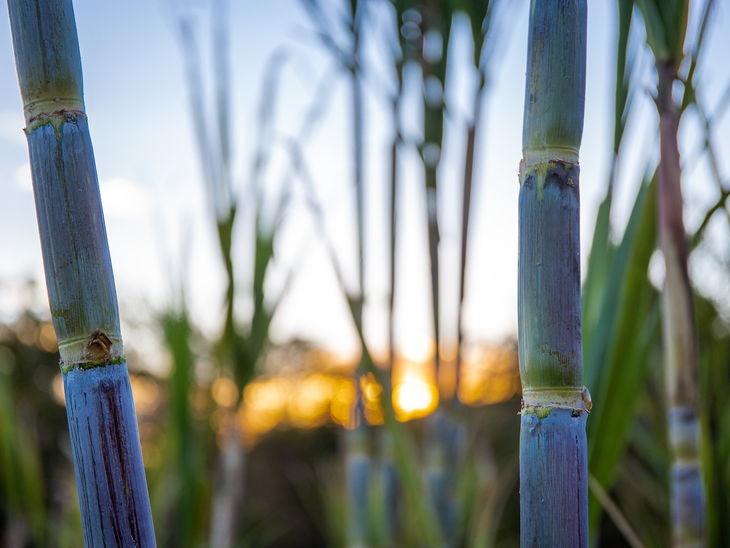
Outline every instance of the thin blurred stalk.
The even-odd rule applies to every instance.
[[[438,189],[438,171],[443,149],[444,127],[444,94],[450,33],[452,21],[452,6],[449,0],[426,0],[420,5],[421,31],[421,42],[418,54],[418,60],[422,70],[424,109],[424,138],[420,150],[425,170],[425,181],[431,285],[435,351],[436,379],[439,375],[440,354],[439,263]]]
[[[388,362],[391,374],[383,376],[387,384],[383,386],[383,395],[381,399],[392,399],[392,377],[395,361],[395,306],[397,259],[396,251],[397,247],[398,149],[403,142],[400,121],[400,103],[403,92],[403,71],[408,48],[407,42],[400,31],[402,19],[406,9],[406,1],[401,0],[394,2],[395,28],[396,37],[393,41],[392,54],[396,86],[391,98],[391,112],[393,128],[393,136],[390,151],[390,168],[389,191],[390,196],[389,223],[390,234],[389,247],[389,267],[388,334]],[[391,546],[395,544],[398,533],[399,484],[397,470],[393,461],[393,441],[389,430],[385,428],[379,432],[380,474],[383,501],[382,516],[384,535],[386,546]]]
[[[71,0],[8,0],[16,64],[24,108],[37,214],[51,312],[59,346],[67,412],[82,519],[85,546],[156,546],[133,399],[121,338],[118,306],[93,153],[83,101],[81,60]]]
[[[352,50],[348,67],[352,81],[353,177],[356,193],[357,249],[358,261],[358,283],[359,291],[351,306],[357,330],[363,332],[363,311],[365,303],[365,194],[363,174],[363,111],[361,69],[361,36],[366,9],[366,2],[359,0],[350,0],[350,20],[348,30],[352,40]],[[367,448],[367,429],[365,420],[363,395],[360,382],[356,382],[357,397],[353,417],[354,429],[345,431],[346,443],[346,481],[348,497],[348,518],[350,525],[348,529],[347,542],[348,548],[359,548],[369,545],[372,537],[369,524],[371,458]],[[356,379],[362,378],[365,373],[361,362],[357,369]],[[361,352],[365,354],[363,340]]]
[[[361,71],[361,37],[367,10],[366,1],[352,0],[346,3],[349,13],[344,30],[350,43],[341,47],[334,38],[319,0],[302,0],[302,4],[317,27],[320,40],[338,59],[342,68],[348,72],[352,86],[353,178],[356,195],[356,213],[358,293],[346,293],[357,332],[363,332],[363,311],[365,300],[365,212],[365,193],[363,173],[363,109]],[[369,481],[362,478],[369,478],[371,466],[369,454],[366,449],[366,438],[363,396],[359,380],[365,373],[361,362],[356,371],[356,399],[351,418],[352,430],[344,431],[345,469],[348,512],[347,547],[356,547],[368,545],[370,534],[367,526],[370,503]],[[362,339],[361,350],[363,356],[367,353]]]
[[[676,75],[676,69],[668,64],[658,65],[659,77],[657,105],[660,115],[661,158],[659,168],[658,208],[659,212],[658,232],[665,262],[664,315],[665,367],[669,412],[670,447],[674,463],[672,467],[673,541],[675,546],[697,546],[702,544],[704,521],[704,501],[699,456],[700,434],[697,406],[697,377],[698,355],[692,293],[687,267],[688,249],[682,214],[679,155],[677,137],[679,119],[677,106],[672,99],[672,88]]]
[[[415,449],[408,431],[395,417],[392,401],[389,397],[381,399],[386,429],[390,432],[390,438],[393,442],[393,451],[399,482],[402,487],[408,511],[412,513],[417,524],[416,534],[422,545],[431,548],[443,548],[437,520],[430,506],[422,496],[422,487],[418,474],[418,466]],[[348,296],[345,282],[335,252],[324,225],[323,211],[317,202],[313,202],[315,198],[311,195],[308,200],[314,213],[318,232],[324,243],[339,286],[344,296]],[[389,382],[384,371],[375,365],[363,337],[362,331],[358,329],[357,334],[364,351],[361,362],[364,371],[373,375],[380,386],[388,386]],[[312,184],[311,177],[301,154],[295,154],[295,163],[300,176],[307,183],[307,187],[311,190]],[[354,319],[354,309],[350,306],[350,314]],[[347,301],[351,306],[352,302],[348,297]]]
[[[440,278],[439,253],[440,236],[438,218],[438,170],[444,146],[444,121],[445,111],[444,94],[453,5],[447,0],[425,0],[418,6],[421,34],[420,46],[417,51],[422,74],[423,98],[423,140],[420,150],[425,172],[425,187],[432,307],[432,325],[435,347],[434,359],[435,367],[435,378],[439,379],[441,373]],[[455,521],[451,497],[452,475],[449,469],[445,433],[450,427],[438,411],[427,418],[426,424],[424,480],[431,504],[435,511],[446,546],[452,546]]]
[[[457,336],[456,379],[455,383],[457,388],[461,375],[464,336],[463,329],[463,321],[469,226],[473,189],[474,162],[477,137],[477,133],[482,112],[482,104],[487,82],[486,66],[491,52],[485,51],[485,45],[488,33],[492,30],[492,13],[494,5],[490,0],[482,0],[474,2],[466,2],[465,6],[470,19],[474,48],[474,54],[473,61],[478,80],[474,101],[472,116],[467,125],[467,141],[465,154],[463,187],[462,192],[462,218],[460,248],[459,288],[459,306],[457,318]]]
[[[704,547],[705,510],[700,457],[701,436],[698,409],[698,348],[692,289],[687,268],[688,244],[683,219],[680,158],[677,139],[680,109],[673,96],[673,89],[684,54],[683,50],[689,10],[688,0],[666,3],[655,0],[637,0],[646,26],[647,40],[654,54],[658,78],[656,104],[659,115],[660,155],[657,197],[658,220],[657,228],[665,266],[665,278],[663,294],[663,328],[665,385],[668,408],[669,449],[672,461],[670,486],[671,506],[672,547]]]
[[[396,420],[392,400],[384,397],[381,401],[386,426],[393,442],[393,450],[400,483],[403,487],[407,508],[413,513],[415,521],[418,525],[416,533],[423,545],[432,548],[442,548],[441,536],[437,521],[429,504],[425,502],[422,496],[422,487],[419,480],[415,449],[409,434],[404,425]],[[313,208],[319,234],[325,241],[326,249],[338,283],[343,295],[347,296],[346,285],[333,246],[326,233],[321,207],[314,203]],[[362,331],[358,329],[357,334],[364,352],[361,361],[364,371],[373,375],[380,386],[389,385],[385,372],[375,365],[364,341]],[[302,157],[298,155],[296,163],[301,177],[306,180],[310,177]],[[354,318],[354,311],[351,305],[350,313]]]
[[[407,504],[413,513],[418,524],[418,535],[425,546],[442,548],[441,533],[429,506],[422,498],[414,450],[403,427],[396,421],[391,399],[385,396],[381,401],[384,413],[385,424],[393,443],[399,483],[403,486]],[[361,127],[356,127],[362,123],[360,87],[361,69],[359,59],[359,50],[353,52],[353,47],[359,48],[360,36],[354,36],[355,32],[360,33],[365,15],[365,2],[351,0],[349,27],[346,33],[352,41],[347,47],[339,45],[330,31],[330,23],[318,0],[301,0],[315,26],[320,40],[339,62],[341,67],[350,73],[353,80],[353,99],[355,143],[362,143]],[[362,302],[364,286],[364,263],[363,259],[364,227],[361,221],[362,209],[362,180],[360,152],[356,144],[354,168],[356,182],[361,181],[356,188],[358,195],[358,243],[360,295],[352,295],[347,289],[331,243],[327,241],[327,249],[340,286],[347,299],[360,341],[362,354],[359,372],[372,374],[382,387],[389,387],[390,383],[383,371],[375,366],[364,339],[362,321]],[[396,16],[406,19],[403,15],[409,11],[408,22],[412,22],[411,1],[396,2]],[[320,234],[326,238],[321,209],[316,204],[314,208]],[[300,154],[297,159],[299,170],[305,180],[309,179]],[[354,472],[346,481],[348,486],[357,484]],[[409,42],[404,56],[410,59],[411,47],[416,45]],[[352,496],[350,506],[362,508]],[[348,539],[348,544],[359,543],[361,539]],[[357,521],[359,517],[353,514],[347,521]],[[356,399],[361,406],[361,394]]]
[[[230,127],[228,121],[231,115],[229,102],[228,29],[226,18],[229,3],[225,0],[217,0],[213,6],[213,56],[215,91],[215,134],[218,140],[212,145],[207,123],[200,55],[191,21],[183,18],[180,22],[180,31],[187,68],[187,76],[193,120],[205,182],[215,216],[220,247],[227,279],[224,332],[219,342],[220,365],[225,369],[232,369],[240,391],[244,387],[237,347],[237,338],[234,321],[235,281],[232,257],[232,234],[236,216],[236,201],[231,190],[230,167]],[[245,457],[235,423],[223,441],[218,461],[210,518],[210,545],[225,548],[232,547],[236,536],[239,511],[243,496],[243,481]]]
[[[589,400],[583,386],[581,325],[579,217],[579,149],[583,130],[586,64],[586,0],[531,0],[523,136],[523,159],[520,165],[518,314],[519,324],[519,356],[523,395],[520,442],[520,467],[521,543],[522,547],[588,546],[587,441],[585,431],[587,414],[585,401]]]
[[[231,170],[231,118],[229,48],[229,4],[227,0],[215,0],[212,16],[214,99],[214,115],[209,130],[200,58],[191,20],[183,18],[180,22],[180,34],[187,67],[187,76],[193,123],[197,139],[204,180],[215,219],[221,253],[227,277],[225,304],[226,311],[223,332],[216,345],[216,357],[220,370],[235,380],[239,395],[253,376],[256,362],[266,346],[269,327],[276,305],[271,309],[266,306],[264,298],[264,285],[267,269],[273,256],[274,237],[282,204],[277,212],[277,221],[272,228],[266,228],[262,219],[262,204],[265,196],[260,179],[268,157],[266,150],[271,144],[270,129],[278,70],[283,56],[275,55],[270,62],[259,119],[259,141],[253,164],[250,189],[255,231],[252,280],[253,311],[247,331],[243,335],[236,324],[236,291],[232,249],[233,231],[237,216],[238,196],[234,191]],[[210,545],[225,548],[236,543],[244,490],[245,456],[240,428],[231,415],[231,426],[218,441],[221,448],[218,461],[211,511]]]
[[[380,461],[379,465],[382,507],[379,509],[382,522],[383,537],[385,546],[396,546],[399,533],[399,507],[401,499],[400,492],[400,484],[397,469],[395,465],[392,435],[387,428],[378,429],[379,439],[379,448]],[[387,393],[384,397],[388,397]]]

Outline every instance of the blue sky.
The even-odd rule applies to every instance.
[[[182,278],[194,320],[210,335],[220,327],[224,279],[195,149],[176,20],[183,12],[195,18],[205,64],[209,67],[209,2],[76,0],[75,7],[84,74],[85,99],[95,151],[122,314],[134,316],[136,303],[144,302],[161,311],[175,301],[175,285]],[[323,77],[330,96],[325,113],[305,152],[326,216],[328,230],[351,288],[357,286],[351,157],[350,84],[315,38],[303,10],[296,0],[232,0],[230,12],[233,146],[237,184],[243,188],[248,177],[256,135],[256,116],[267,59],[282,48],[288,52],[276,103],[276,130],[282,136],[294,134]],[[499,12],[500,46],[490,64],[490,81],[478,143],[465,318],[468,340],[498,342],[516,333],[517,271],[517,167],[520,160],[528,1],[520,0]],[[358,343],[326,254],[305,206],[296,200],[277,240],[275,264],[266,283],[270,295],[276,295],[293,267],[298,273],[272,324],[272,337],[279,342],[295,336],[312,339],[343,353],[355,352]],[[0,280],[10,289],[13,281],[30,277],[42,280],[42,265],[23,132],[23,119],[6,16],[0,19],[0,235]],[[367,185],[366,337],[376,349],[384,347],[388,276],[386,218],[390,122],[381,83],[387,79],[382,58],[387,49],[381,34],[372,33],[365,42],[367,52],[365,174]],[[586,120],[581,156],[582,238],[583,265],[587,259],[597,207],[605,192],[611,161],[616,11],[613,1],[589,0]],[[422,347],[431,330],[427,246],[422,175],[416,150],[405,146],[401,151],[400,238],[397,289],[397,331],[400,348]],[[440,198],[443,334],[455,336],[460,194],[465,136],[472,73],[458,61],[451,67],[447,87],[447,145],[440,170]],[[612,222],[618,234],[622,231],[649,157],[656,161],[656,114],[648,94],[639,92],[625,141]],[[682,124],[680,138],[684,162],[685,222],[692,231],[718,195],[705,158],[693,159],[700,144],[698,119],[690,113]],[[730,31],[730,7],[718,1],[708,37],[707,55],[699,70],[700,96],[711,113],[730,80],[730,66],[726,61]],[[716,215],[708,233],[708,250],[692,258],[691,273],[702,291],[727,294],[727,276],[714,271],[730,260],[728,223]],[[241,288],[250,282],[250,230],[245,202],[234,245]],[[713,128],[722,177],[726,177],[730,148],[730,123],[727,116]],[[281,150],[275,152],[266,178],[270,196],[275,196],[289,159]],[[466,58],[470,45],[463,16],[455,21],[454,59]],[[20,304],[16,291],[0,290],[0,313],[11,314]],[[651,55],[644,49],[641,55],[645,87],[652,88]],[[414,125],[419,106],[414,102],[406,108],[405,123]],[[420,92],[417,72],[406,83],[413,98]],[[694,30],[702,2],[693,2],[690,28]],[[378,21],[385,21],[384,3],[373,0]],[[244,312],[250,301],[244,290],[239,298]],[[654,276],[661,279],[661,265],[653,266]],[[37,306],[48,307],[41,291]]]

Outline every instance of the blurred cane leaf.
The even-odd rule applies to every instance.
[[[590,347],[586,348],[586,384],[593,397],[593,410],[587,427],[588,439],[589,471],[604,488],[610,487],[616,465],[622,455],[646,377],[647,355],[658,332],[658,297],[647,276],[649,262],[656,245],[655,179],[643,185],[635,203],[629,223],[608,275],[599,317]],[[592,495],[590,501],[591,524],[594,531],[601,513],[601,506]]]
[[[710,301],[696,295],[696,308],[699,344],[701,349],[700,362],[700,409],[702,425],[702,461],[707,499],[707,545],[713,547],[730,546],[730,522],[727,518],[730,514],[730,500],[727,495],[730,485],[730,401],[730,333],[727,325]]]
[[[619,24],[617,50],[615,92],[614,139],[613,162],[606,196],[600,205],[596,221],[586,277],[583,289],[582,301],[583,323],[583,338],[584,348],[590,348],[594,329],[597,324],[603,300],[607,276],[615,254],[615,247],[610,240],[610,219],[615,177],[617,176],[617,163],[619,151],[631,105],[630,97],[631,79],[636,62],[636,52],[627,54],[634,2],[634,0],[618,0]]]
[[[640,10],[644,20],[647,36],[647,41],[655,56],[657,62],[672,62],[677,65],[682,60],[684,43],[687,27],[689,8],[689,0],[635,0]]]
[[[16,413],[10,385],[10,377],[0,370],[0,489],[5,493],[0,498],[0,502],[8,505],[7,509],[25,518],[25,524],[37,544],[44,544],[46,525],[46,515],[44,501],[40,453],[33,430],[28,428]],[[0,361],[11,352],[7,347],[0,347]]]

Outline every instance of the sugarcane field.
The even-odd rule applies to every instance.
[[[6,0],[8,17],[0,17],[0,548],[730,548],[730,0]]]

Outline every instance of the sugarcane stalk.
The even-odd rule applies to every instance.
[[[8,4],[17,71],[23,101],[37,215],[50,307],[58,342],[85,546],[156,546],[133,399],[122,343],[117,300],[93,152],[84,105],[80,54],[71,0],[8,0]]]
[[[389,191],[390,196],[389,221],[390,236],[389,247],[390,270],[389,275],[388,323],[388,359],[390,374],[382,375],[386,383],[383,387],[383,398],[392,399],[392,377],[395,361],[395,300],[396,278],[397,212],[398,176],[398,148],[402,141],[400,129],[400,111],[399,107],[403,89],[404,51],[394,53],[394,59],[396,78],[396,89],[391,102],[391,112],[393,123],[393,136],[390,153],[390,168]],[[383,511],[382,516],[386,546],[394,545],[398,530],[397,510],[399,501],[399,481],[393,458],[393,442],[391,438],[392,434],[386,427],[380,431],[379,439],[381,480],[383,497]],[[403,12],[401,3],[395,5],[396,22],[395,26],[397,31]],[[404,44],[400,50],[406,49]]]
[[[220,248],[226,274],[225,320],[223,333],[218,343],[218,357],[223,368],[232,370],[238,387],[241,392],[251,376],[255,359],[243,351],[236,331],[234,310],[236,290],[232,254],[232,239],[237,209],[237,201],[232,190],[230,167],[230,83],[227,52],[228,46],[228,0],[217,0],[214,5],[212,21],[214,78],[215,86],[215,116],[213,120],[216,147],[211,146],[208,124],[205,116],[204,89],[199,52],[190,20],[180,20],[180,36],[185,55],[191,110],[204,178],[215,218]],[[209,540],[211,546],[227,548],[235,543],[244,491],[245,454],[238,429],[234,426],[227,434],[216,464],[216,479],[211,505]],[[259,312],[259,300],[255,297],[255,317]],[[257,224],[257,246],[260,237]]]
[[[456,386],[458,388],[462,367],[464,334],[463,329],[463,319],[468,242],[469,224],[471,208],[476,140],[478,125],[481,114],[482,101],[487,82],[483,56],[484,45],[487,31],[489,27],[490,8],[490,0],[479,2],[474,2],[469,13],[474,44],[474,67],[477,71],[478,81],[473,107],[472,118],[467,126],[467,141],[465,154],[464,173],[462,192],[462,219],[460,249],[459,291],[459,308],[457,318]]]
[[[432,301],[434,338],[436,349],[435,355],[436,371],[436,378],[438,378],[440,357],[439,266],[439,249],[440,236],[438,222],[438,167],[442,156],[444,119],[444,89],[448,46],[451,21],[451,15],[447,2],[440,0],[428,0],[421,6],[423,35],[419,58],[423,74],[424,112],[424,138],[421,153],[425,169],[425,180]],[[428,41],[441,40],[441,48],[430,45]]]
[[[345,467],[347,492],[348,526],[347,544],[348,548],[360,548],[368,545],[370,536],[369,521],[371,460],[367,448],[367,427],[365,422],[363,397],[360,380],[366,373],[362,363],[367,352],[363,339],[361,345],[362,358],[356,372],[356,402],[353,411],[354,429],[345,432],[346,442]],[[358,0],[350,0],[350,13],[351,17],[348,31],[353,41],[351,54],[347,66],[352,82],[353,148],[353,177],[356,194],[357,249],[358,261],[358,280],[359,292],[350,298],[356,329],[361,333],[363,329],[363,311],[365,299],[365,238],[364,213],[365,193],[363,173],[363,113],[362,86],[360,70],[360,52],[363,11],[366,7],[365,3]]]
[[[523,159],[520,165],[518,311],[519,356],[523,398],[520,443],[521,547],[588,546],[587,442],[585,432],[587,414],[583,384],[581,325],[579,220],[579,149],[582,136],[585,96],[586,52],[586,0],[531,0],[523,133]]]
[[[363,158],[363,104],[360,59],[361,31],[366,3],[358,0],[348,2],[349,16],[345,31],[353,42],[346,48],[340,47],[332,35],[327,18],[318,0],[302,0],[302,4],[318,28],[320,39],[337,57],[342,69],[348,72],[351,79],[353,146],[353,178],[356,195],[356,214],[358,293],[346,290],[333,257],[333,264],[337,271],[340,284],[345,293],[357,333],[362,334],[363,309],[365,297],[364,270],[364,199]],[[369,527],[370,476],[371,466],[366,443],[366,428],[360,379],[366,372],[364,362],[369,355],[364,340],[360,338],[362,357],[355,373],[356,396],[350,419],[353,430],[344,430],[342,447],[344,453],[347,527],[346,532],[346,545],[352,548],[367,545],[370,536]],[[324,234],[321,210],[316,207],[319,229]],[[301,171],[302,163],[300,157],[297,162]]]
[[[439,379],[440,361],[440,281],[439,252],[440,234],[438,220],[438,170],[443,149],[444,109],[444,88],[451,16],[448,3],[441,0],[426,0],[420,7],[422,36],[418,56],[422,71],[424,108],[423,142],[420,149],[425,171],[426,206],[432,306],[432,322],[435,346],[435,378]],[[446,468],[445,448],[441,434],[443,420],[438,411],[428,418],[425,453],[426,466],[422,472],[431,503],[439,520],[440,528],[447,546],[450,542],[451,518],[448,511],[450,486],[449,472]]]
[[[688,244],[682,214],[683,207],[680,180],[680,162],[677,137],[680,110],[672,97],[672,87],[677,76],[675,63],[657,63],[659,74],[657,104],[660,117],[660,151],[658,198],[658,229],[661,248],[664,256],[666,277],[663,295],[664,314],[663,327],[665,383],[668,403],[668,423],[670,454],[672,459],[671,478],[672,546],[684,548],[704,546],[704,496],[700,460],[700,428],[697,395],[698,369],[698,350],[692,291],[687,268]]]
[[[670,494],[672,546],[676,548],[704,547],[705,499],[700,461],[701,436],[698,409],[698,346],[692,289],[687,268],[688,238],[684,228],[680,157],[677,136],[681,109],[673,97],[673,88],[683,56],[689,10],[689,0],[666,3],[655,0],[636,0],[644,20],[648,42],[654,54],[658,79],[655,103],[659,114],[660,158],[658,169],[657,207],[658,214],[657,229],[665,266],[665,279],[663,291],[663,361],[668,413],[669,452],[671,457]],[[704,34],[711,1],[706,8],[691,66],[695,65]],[[689,102],[693,98],[694,90],[691,80],[684,93],[690,93]],[[691,67],[690,78],[694,71]]]

